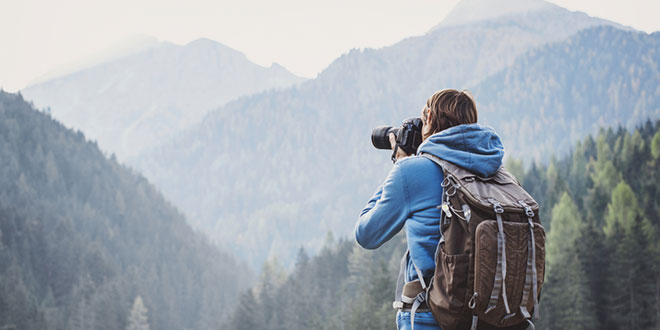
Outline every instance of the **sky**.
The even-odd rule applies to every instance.
[[[122,45],[140,43],[148,36],[180,44],[204,37],[215,40],[244,53],[251,60],[264,67],[276,61],[297,75],[313,78],[339,56],[354,48],[377,48],[393,44],[407,37],[421,35],[440,22],[459,1],[455,0],[250,0],[188,0],[184,1],[164,0],[0,0],[0,87],[13,93],[46,74],[81,66],[105,55]],[[649,33],[660,30],[660,0],[551,0],[557,5],[614,21]]]

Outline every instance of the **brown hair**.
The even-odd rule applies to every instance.
[[[430,110],[430,122],[426,124],[428,129],[423,132],[423,139],[427,138],[431,135],[451,127],[463,124],[469,124],[477,122],[478,115],[475,101],[469,91],[460,91],[453,89],[445,89],[436,92],[427,100],[426,105],[425,113]]]

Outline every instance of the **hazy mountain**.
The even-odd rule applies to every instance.
[[[28,87],[34,85],[51,80],[105,63],[144,51],[152,47],[158,46],[159,42],[157,38],[150,36],[137,34],[113,44],[99,52],[91,54],[73,62],[54,69],[34,79],[28,83]]]
[[[104,156],[95,143],[88,142],[82,133],[69,130],[46,114],[36,111],[19,95],[0,92],[0,329],[126,329],[130,309],[138,295],[143,300],[151,329],[218,329],[228,309],[241,289],[247,287],[251,276],[246,267],[213,245],[201,234],[193,231],[180,213],[142,177]]]
[[[442,22],[433,28],[432,30],[448,26],[468,24],[491,19],[512,15],[516,15],[539,11],[556,9],[560,7],[545,1],[531,0],[499,0],[495,1],[491,0],[463,0],[458,3]]]
[[[103,150],[116,153],[119,158],[124,158],[173,135],[179,130],[199,121],[205,112],[238,97],[274,88],[289,86],[304,80],[276,64],[266,68],[253,63],[241,53],[214,41],[206,39],[199,39],[183,46],[162,42],[145,50],[102,64],[25,88],[22,92],[25,97],[32,100],[39,107],[50,107],[53,116],[70,127],[82,130],[90,139],[97,140]]]
[[[372,149],[369,136],[373,127],[384,124],[398,125],[404,118],[418,115],[426,99],[436,90],[449,87],[462,88],[475,86],[485,78],[512,65],[516,57],[537,46],[566,39],[583,28],[610,23],[553,6],[476,22],[468,25],[440,27],[423,36],[406,39],[392,46],[376,50],[353,51],[339,58],[315,79],[283,91],[263,93],[238,100],[208,114],[201,123],[180,136],[130,162],[160,186],[165,194],[185,211],[195,226],[211,232],[212,237],[256,265],[268,256],[279,255],[282,260],[292,259],[301,244],[315,251],[328,230],[342,235],[351,233],[357,214],[390,169],[389,153]]]
[[[454,26],[466,25],[494,19],[511,18],[517,16],[533,14],[540,12],[554,12],[556,13],[565,12],[565,9],[546,1],[540,0],[462,0],[453,9],[442,22],[431,29],[434,30]],[[574,13],[574,17],[582,21],[586,15],[579,13]],[[616,23],[607,21],[610,25],[614,25],[620,28],[627,29],[632,29]],[[602,18],[597,20],[605,22]]]
[[[479,112],[481,120],[496,127],[508,146],[507,153],[521,159],[548,160],[551,152],[563,154],[578,140],[588,134],[594,134],[600,127],[621,125],[631,130],[647,118],[660,119],[660,31],[650,34],[618,30],[610,26],[587,30],[564,42],[549,45],[533,50],[517,59],[514,65],[487,79],[473,89],[479,104]]]

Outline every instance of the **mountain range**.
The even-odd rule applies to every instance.
[[[461,22],[450,17],[423,36],[409,38],[391,46],[380,49],[353,50],[337,59],[315,79],[284,90],[261,93],[237,100],[208,113],[201,122],[178,136],[127,161],[158,185],[168,197],[183,209],[194,226],[210,233],[211,237],[257,267],[264,259],[277,256],[290,260],[301,245],[315,251],[328,231],[343,235],[350,234],[358,212],[384,178],[390,166],[387,152],[373,150],[369,135],[372,128],[383,124],[398,125],[404,118],[418,115],[425,101],[434,91],[444,88],[472,89],[475,93],[478,107],[483,106],[481,122],[502,131],[508,155],[521,158],[528,163],[549,158],[556,144],[566,145],[594,131],[592,123],[618,125],[618,117],[610,116],[609,110],[582,112],[585,105],[607,97],[616,84],[590,86],[585,84],[607,84],[603,77],[629,83],[643,79],[643,89],[622,90],[628,100],[646,92],[650,101],[628,122],[657,115],[657,91],[649,87],[658,85],[657,36],[639,33],[614,23],[567,10],[541,0],[526,10],[503,10],[499,16]],[[565,98],[574,90],[590,90],[578,109],[573,109],[577,104]],[[527,89],[527,81],[536,89],[548,84],[558,84],[552,95]],[[458,14],[466,7],[489,3],[471,0],[457,6]],[[516,130],[519,116],[534,125]],[[584,124],[573,125],[570,121],[578,111]],[[517,104],[520,95],[527,94],[531,103]],[[531,137],[543,141],[537,145],[524,142]],[[509,85],[516,89],[502,92],[497,88]],[[616,66],[605,75],[597,75],[611,65]],[[565,127],[573,127],[574,135],[565,135]],[[546,116],[534,121],[539,111],[546,111]],[[546,126],[549,117],[560,124]],[[628,52],[628,56],[617,58],[618,52]],[[564,104],[564,113],[554,110]],[[615,111],[626,111],[626,103]],[[553,60],[550,54],[564,57]],[[569,61],[573,66],[558,66]],[[500,86],[502,78],[508,85]],[[619,42],[607,42],[610,37]]]
[[[81,130],[91,139],[96,140],[104,152],[116,154],[119,159],[124,159],[166,139],[182,129],[198,122],[207,111],[239,97],[271,89],[291,86],[305,80],[294,75],[278,64],[274,64],[270,67],[262,67],[248,60],[244,54],[209,39],[199,39],[182,46],[166,42],[153,43],[144,48],[82,70],[36,83],[21,90],[22,94],[40,108],[48,108],[53,116],[70,127]]]

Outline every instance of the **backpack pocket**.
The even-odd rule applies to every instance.
[[[475,273],[474,290],[477,295],[475,301],[475,311],[479,319],[500,327],[513,325],[526,321],[519,307],[524,304],[531,313],[534,306],[531,293],[523,295],[527,279],[530,231],[528,223],[510,222],[505,221],[503,225],[505,236],[505,254],[503,258],[506,264],[506,276],[497,286],[498,270],[501,275],[501,267],[498,267],[498,254],[500,250],[498,243],[498,229],[496,220],[486,220],[478,225],[475,232]],[[543,281],[544,266],[544,234],[543,227],[539,224],[534,224],[535,250],[536,259],[537,287],[539,291]],[[507,315],[504,299],[506,299],[511,313]]]
[[[444,309],[451,313],[462,313],[466,302],[466,297],[468,290],[468,286],[469,254],[460,254],[452,255],[446,254],[442,246],[439,247],[440,252],[438,258],[440,272],[436,273],[434,287],[437,292],[439,299],[438,305]]]

